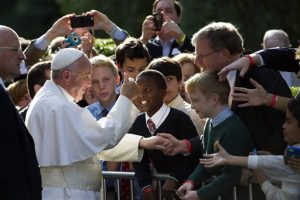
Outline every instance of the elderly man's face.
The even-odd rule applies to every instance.
[[[69,92],[72,95],[76,102],[77,102],[82,99],[84,94],[87,89],[91,87],[91,64],[88,58],[84,56],[83,55],[80,59],[73,64],[74,69],[75,70],[71,71],[70,79],[71,87]]]
[[[16,33],[9,29],[2,26],[0,26],[0,77],[5,80],[7,80],[17,76],[20,74],[20,65],[23,59],[24,60],[25,60],[25,56],[22,51],[20,45],[18,37]]]

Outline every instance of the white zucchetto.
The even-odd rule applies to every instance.
[[[51,69],[54,70],[59,70],[71,64],[80,58],[80,57],[85,54],[83,52],[78,50],[74,48],[64,48],[66,49],[62,49],[57,52],[54,57],[51,64]]]

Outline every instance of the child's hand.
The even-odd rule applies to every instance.
[[[214,154],[207,154],[202,156],[206,157],[204,159],[200,159],[200,163],[204,165],[206,167],[213,167],[226,165],[228,161],[230,156],[224,148],[218,143],[217,142],[217,146],[219,150],[219,152]]]

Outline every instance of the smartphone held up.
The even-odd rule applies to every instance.
[[[163,21],[163,15],[160,13],[153,13],[153,20],[154,26],[156,31],[160,31],[162,27]]]
[[[71,26],[72,28],[89,27],[93,27],[94,25],[94,20],[92,16],[88,15],[84,16],[85,15],[77,15],[75,16],[70,18]]]

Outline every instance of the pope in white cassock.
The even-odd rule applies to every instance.
[[[106,117],[96,121],[87,109],[79,107],[75,102],[81,99],[85,91],[91,84],[90,78],[91,70],[91,64],[89,60],[81,51],[71,48],[59,50],[52,61],[51,70],[51,80],[46,82],[42,89],[36,94],[30,105],[25,122],[34,140],[38,161],[41,168],[43,192],[42,193],[43,199],[100,199],[99,193],[101,185],[101,171],[98,156],[101,151],[115,146],[131,126],[139,112],[131,101],[138,93],[138,89],[136,83],[132,81],[125,81],[120,96],[112,109]]]

